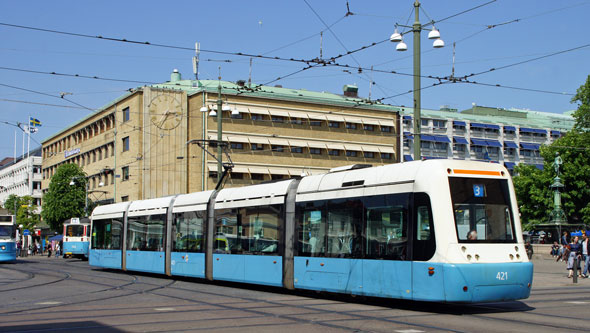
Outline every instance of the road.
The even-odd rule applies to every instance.
[[[454,305],[319,294],[308,292],[290,292],[277,288],[261,287],[224,283],[209,283],[198,280],[170,278],[152,275],[91,268],[87,262],[74,259],[50,258],[38,256],[21,259],[15,264],[0,264],[0,332],[168,332],[195,331],[218,332],[393,332],[408,333],[431,332],[571,332],[590,331],[590,279],[580,279],[576,285],[566,275],[565,265],[545,257],[536,256],[534,282],[531,297],[523,301],[469,305]]]

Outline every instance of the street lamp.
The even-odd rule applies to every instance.
[[[435,48],[440,48],[444,47],[444,42],[440,37],[440,32],[434,26],[434,21],[423,26],[419,21],[419,14],[420,4],[419,0],[415,0],[414,6],[415,16],[415,21],[413,26],[396,25],[395,31],[390,37],[390,42],[397,42],[396,49],[398,51],[407,51],[407,46],[403,41],[402,34],[399,34],[397,30],[397,26],[400,26],[412,29],[414,38],[413,53],[413,60],[414,64],[413,77],[414,87],[413,91],[414,95],[414,124],[413,128],[414,136],[414,159],[417,160],[421,159],[421,142],[420,138],[421,114],[421,87],[420,89],[421,82],[420,77],[421,73],[420,36],[422,30],[430,30],[428,37],[430,39],[434,39],[433,46]],[[432,29],[424,28],[429,25],[432,25]]]
[[[83,176],[76,176],[72,177],[70,182],[69,185],[72,186],[76,185],[75,179],[86,179],[85,186],[85,206],[84,210],[85,214],[85,217],[88,217],[88,194],[89,184],[87,179]]]

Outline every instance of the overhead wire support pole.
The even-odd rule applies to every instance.
[[[219,66],[218,87],[217,113],[217,138],[218,144],[217,149],[217,157],[218,164],[217,173],[217,177],[218,185],[221,179],[222,169],[222,148],[219,143],[222,142],[222,108],[221,85],[221,79],[220,68]]]
[[[414,42],[413,49],[414,56],[413,63],[414,69],[413,73],[414,91],[414,124],[413,128],[414,134],[414,160],[421,160],[421,88],[420,90],[421,82],[421,56],[420,54],[421,50],[420,45],[421,25],[419,21],[419,10],[420,5],[419,0],[416,0],[414,4],[415,20],[413,27]]]
[[[221,177],[218,176],[218,180],[216,185],[215,190],[219,190],[221,188],[226,176],[230,173],[234,166],[233,162],[228,152],[225,151],[226,158],[228,162],[222,163],[220,158],[216,157],[213,153],[209,151],[206,147],[207,144],[216,143],[218,150],[223,147],[227,147],[227,144],[228,143],[216,140],[194,139],[186,142],[186,145],[195,143],[202,149],[210,156],[218,162],[218,165],[222,165],[224,169],[222,173],[217,175],[221,175]]]

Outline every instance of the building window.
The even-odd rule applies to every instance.
[[[364,126],[363,124],[363,129],[366,131],[374,131],[374,125],[366,124]]]
[[[339,122],[335,122],[331,121],[329,123],[328,121],[328,126],[331,128],[338,128],[340,127],[340,123]]]
[[[290,123],[293,124],[301,125],[303,122],[301,118],[291,118]]]
[[[217,178],[217,172],[215,171],[210,171],[209,173],[209,177],[212,178]]]
[[[244,119],[243,113],[239,113],[239,112],[236,113],[232,112],[231,114],[231,118],[234,119]]]
[[[263,150],[264,145],[262,144],[251,143],[251,150]]]
[[[345,127],[347,128],[345,129],[357,129],[357,124],[353,123],[346,123]]]
[[[453,148],[454,151],[463,152],[465,151],[465,145],[463,144],[455,144],[454,143]]]
[[[251,114],[251,119],[254,121],[262,121],[264,120],[264,116],[263,115],[255,114]]]
[[[476,146],[472,145],[470,149],[471,152],[479,153],[483,152],[483,147],[481,146]]]
[[[129,137],[126,137],[122,139],[122,151],[124,152],[129,151]]]
[[[392,131],[392,127],[390,126],[381,126],[381,132],[387,133],[391,133]]]
[[[421,126],[425,127],[429,126],[429,119],[421,119]]]
[[[285,178],[284,175],[282,175],[272,174],[271,177],[272,180],[280,180]]]
[[[321,154],[321,149],[319,148],[309,148],[310,154],[314,154],[319,155]]]
[[[410,140],[404,140],[403,142],[403,146],[409,148],[410,146]]]
[[[244,179],[244,173],[239,173],[235,172],[237,173],[232,172],[231,174],[230,172],[230,177],[233,179]]]
[[[271,118],[272,122],[283,123],[284,121],[284,117],[282,116],[272,116]]]
[[[243,149],[243,143],[231,143],[230,145],[231,149]]]
[[[364,152],[364,157],[367,158],[373,158],[375,157],[374,154],[375,156],[374,152]]]
[[[381,153],[381,159],[392,159],[392,154],[390,153]]]
[[[99,161],[102,160],[102,149],[99,148],[98,151],[98,159]]]
[[[130,112],[129,107],[127,107],[122,110],[123,118],[123,122],[126,122],[130,120]]]
[[[277,152],[283,152],[284,150],[284,146],[278,145],[272,145],[271,147],[272,151]]]
[[[294,153],[301,153],[303,152],[303,148],[301,147],[291,147],[291,152]]]
[[[437,119],[433,120],[433,127],[436,128],[446,128],[446,121],[444,120],[435,120]]]
[[[254,173],[253,173],[250,175],[252,180],[264,180],[264,174]]]
[[[346,156],[349,157],[356,157],[357,155],[357,151],[353,151],[347,150],[346,152]]]
[[[122,168],[122,181],[130,180],[129,179],[130,175],[129,174],[129,167],[127,166],[123,167]]]
[[[96,163],[96,156],[97,158],[96,153],[96,151],[93,151],[92,154],[93,159],[92,157],[94,163],[95,161]]]
[[[426,149],[430,149],[431,147],[431,143],[428,141],[421,141],[420,144],[421,148]]]
[[[129,196],[121,196],[121,200],[122,202],[126,202],[129,201]]]
[[[329,149],[328,151],[328,155],[333,156],[339,156],[340,154],[340,150],[334,149]]]
[[[434,149],[437,150],[447,150],[447,143],[439,142],[435,142],[434,145]]]
[[[310,126],[321,127],[322,125],[322,121],[312,121],[314,120],[310,121]]]

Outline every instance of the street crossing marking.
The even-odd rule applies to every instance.
[[[404,333],[421,333],[425,331],[410,329],[406,329],[404,330],[395,330],[395,332]]]
[[[34,303],[37,305],[55,305],[60,304],[63,302],[50,301],[46,301],[48,302],[44,302]]]
[[[163,308],[156,308],[153,310],[158,311],[175,311],[175,308],[169,307],[165,307]]]
[[[569,301],[564,303],[573,304],[587,304],[590,302],[582,301]]]

